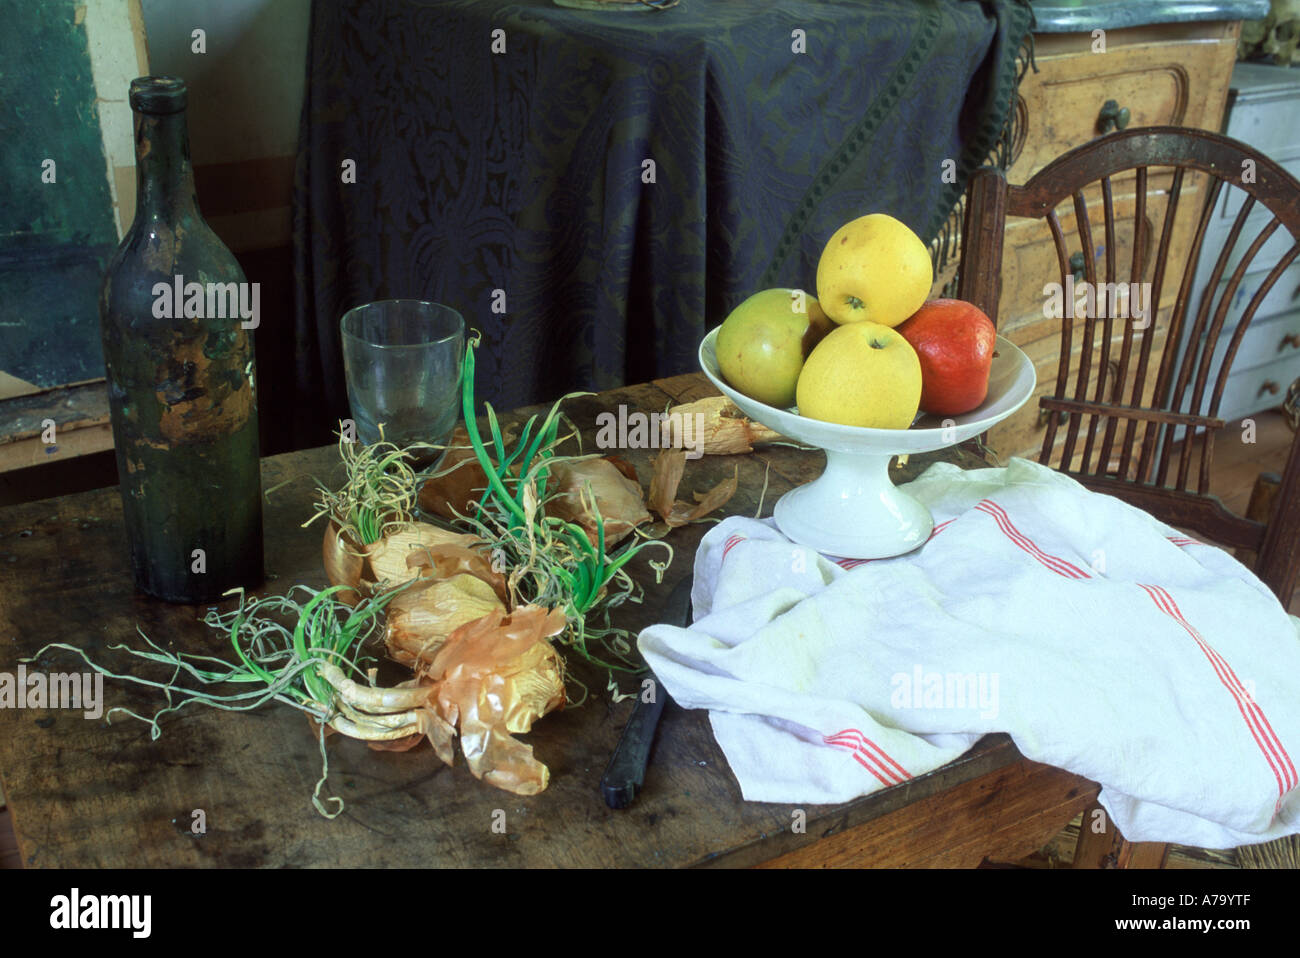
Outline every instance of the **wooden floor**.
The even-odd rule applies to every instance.
[[[1210,850],[1173,845],[1169,850],[1165,868],[1170,870],[1193,869],[1236,869],[1240,867],[1235,849],[1221,850]],[[1082,817],[1076,817],[1054,840],[1039,853],[1021,864],[1035,868],[1071,868]]]
[[[1257,474],[1263,471],[1281,472],[1292,435],[1283,416],[1275,411],[1256,416],[1256,442],[1252,444],[1242,442],[1243,432],[1239,424],[1228,425],[1216,435],[1210,490],[1220,497],[1231,511],[1244,515]],[[1168,868],[1238,868],[1233,851],[1204,850],[1172,846],[1167,864]],[[1030,863],[1043,867],[1059,867],[1071,861],[1078,825],[1075,821]],[[0,795],[0,868],[22,868],[12,828],[10,815]],[[1300,588],[1290,602],[1290,613],[1300,616]]]

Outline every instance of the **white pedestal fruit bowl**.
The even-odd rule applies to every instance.
[[[775,505],[774,518],[781,532],[792,541],[834,556],[861,559],[892,557],[911,551],[925,542],[933,529],[933,519],[925,505],[894,485],[888,474],[889,462],[897,455],[930,452],[951,446],[984,432],[1016,411],[1032,396],[1037,381],[1033,365],[1022,351],[1003,337],[998,336],[986,400],[973,411],[943,420],[923,414],[910,429],[885,429],[848,426],[800,417],[796,408],[780,409],[758,402],[735,390],[723,379],[716,359],[716,327],[702,341],[698,355],[705,374],[746,416],[796,441],[824,449],[828,460],[822,476],[787,493]]]

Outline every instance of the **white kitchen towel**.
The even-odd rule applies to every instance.
[[[1093,493],[1061,474],[1023,459],[1002,468],[967,471],[937,463],[906,487],[935,515],[935,532],[919,551],[889,560],[835,561],[786,540],[772,522],[730,517],[708,532],[697,551],[691,628],[656,625],[641,633],[638,646],[669,692],[685,708],[708,708],[714,732],[748,801],[836,804],[928,772],[955,758],[987,732],[1008,732],[1024,755],[1101,783],[1100,800],[1127,839],[1226,848],[1300,832],[1300,624],[1244,566],[1221,550],[1198,542],[1113,497]]]

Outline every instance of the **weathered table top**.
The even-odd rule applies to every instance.
[[[752,865],[799,850],[821,838],[860,825],[1022,760],[1006,737],[989,737],[949,767],[844,806],[808,807],[806,833],[791,831],[793,807],[744,802],[702,711],[666,708],[643,791],[631,808],[613,812],[603,802],[598,783],[633,706],[595,694],[584,706],[550,714],[526,737],[551,772],[550,788],[536,797],[518,797],[478,782],[462,764],[446,767],[425,744],[408,753],[377,752],[335,735],[328,742],[330,778],[322,793],[342,796],[347,810],[332,822],[315,813],[310,801],[321,767],[318,742],[297,710],[274,704],[252,713],[218,712],[195,706],[165,718],[157,742],[140,722],[88,720],[78,711],[0,709],[0,772],[26,867],[247,866],[613,866]],[[83,647],[95,661],[125,670],[139,668],[109,644],[140,643],[137,626],[153,640],[189,651],[225,651],[227,639],[201,624],[203,608],[168,605],[134,593],[125,552],[118,491],[112,488],[0,510],[0,671],[16,672],[18,659],[53,641]],[[265,506],[267,593],[297,583],[323,588],[320,526],[301,528],[313,498],[312,475],[328,479],[337,465],[337,451],[332,446],[264,460],[263,487],[275,488]],[[766,478],[761,514],[768,515],[779,495],[820,472],[822,453],[772,446],[747,456],[709,457],[688,463],[680,497],[739,469],[740,489],[722,512],[755,515]],[[714,392],[701,375],[691,375],[572,400],[565,405],[576,426],[593,432],[596,413],[622,404],[649,411]],[[709,526],[696,523],[668,535],[678,554],[661,585],[642,567],[635,577],[647,585],[644,605],[629,608],[619,623],[634,630],[649,624],[677,578],[690,574],[695,546]],[[149,690],[107,680],[105,702],[151,715],[161,703]],[[30,668],[78,673],[85,666],[71,653],[50,653]],[[648,486],[653,450],[622,452]],[[970,452],[956,448],[941,455],[964,466],[981,464]],[[190,831],[196,809],[205,813],[206,834]],[[915,457],[905,472],[915,474],[931,457]],[[589,686],[604,687],[603,675],[582,673]]]

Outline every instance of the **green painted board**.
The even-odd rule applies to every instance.
[[[85,27],[77,22],[75,0],[0,0],[0,157],[0,345],[0,371],[44,388],[104,376],[97,307],[98,283],[118,242]],[[54,160],[53,183],[43,182],[45,160]]]

